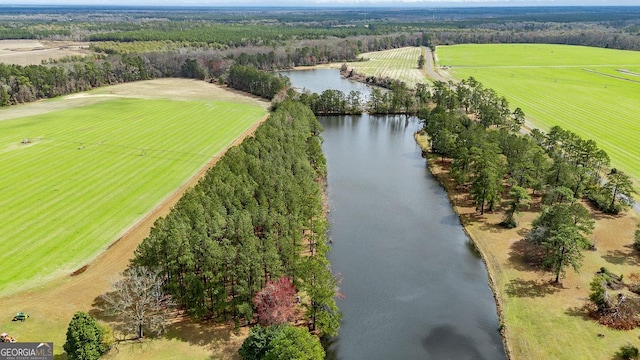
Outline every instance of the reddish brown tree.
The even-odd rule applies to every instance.
[[[256,294],[253,300],[258,316],[258,321],[260,325],[266,326],[288,322],[294,318],[296,299],[296,291],[295,287],[287,277],[282,277],[275,281],[268,281],[264,288]]]

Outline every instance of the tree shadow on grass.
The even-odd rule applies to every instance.
[[[602,257],[604,260],[612,264],[621,265],[631,265],[636,266],[640,265],[640,262],[638,258],[638,253],[636,249],[631,245],[624,245],[624,250],[620,249],[616,250],[610,250],[604,255]]]
[[[177,320],[169,326],[163,337],[170,340],[176,340],[188,343],[192,345],[205,347],[208,349],[227,354],[231,354],[233,359],[240,359],[231,340],[234,335],[234,330],[233,325],[210,322],[196,322],[186,318]],[[215,356],[211,358],[219,358]]]
[[[509,253],[509,261],[514,268],[521,271],[536,271],[541,269],[542,263],[545,255],[543,247],[532,243],[523,238],[511,244],[511,249]]]
[[[103,297],[103,296],[115,293],[116,292],[111,292],[113,293],[109,293],[96,297],[93,302],[91,310],[87,313],[93,317],[99,320],[106,322],[113,322],[117,320],[115,314],[111,314],[106,311],[107,306],[106,302]]]
[[[529,234],[531,230],[526,228],[521,228],[516,231],[516,232],[518,235],[524,238],[526,238],[528,234]]]
[[[592,212],[592,218],[597,221],[600,220],[612,219],[616,219],[621,218],[625,216],[625,212],[621,212],[620,214],[609,214],[596,209],[590,204],[588,208],[593,211]]]
[[[126,355],[126,358],[133,358],[140,357],[143,353],[152,349],[154,344],[152,342],[144,340],[144,341],[133,340],[119,343],[115,343],[108,353],[101,358],[109,359],[115,357],[119,354],[123,354]]]
[[[235,335],[234,325],[210,321],[196,322],[185,316],[178,310],[174,311],[169,318],[169,323],[164,333],[157,335],[146,332],[144,340],[140,341],[128,333],[118,316],[109,312],[108,307],[102,295],[95,298],[92,304],[92,308],[88,313],[93,317],[108,324],[118,336],[116,343],[111,351],[117,353],[124,352],[129,357],[134,358],[139,354],[152,347],[155,342],[147,340],[160,339],[175,340],[187,343],[191,345],[203,347],[214,352],[210,359],[220,359],[220,353],[224,353],[226,358],[237,360],[241,359],[237,351],[237,345],[232,340]],[[65,354],[60,360],[67,359]]]
[[[500,233],[508,230],[500,224],[496,224],[486,223],[486,222],[479,227],[483,231],[487,231],[491,233]]]
[[[470,213],[464,213],[460,214],[460,220],[463,225],[479,222],[483,222],[485,221],[485,217],[477,212],[474,212]]]
[[[547,282],[541,281],[518,279],[512,279],[506,287],[506,291],[507,295],[512,297],[531,298],[544,297],[544,296],[553,294],[561,290],[561,286]]]
[[[584,305],[579,307],[577,306],[571,307],[565,310],[565,314],[571,316],[580,318],[585,321],[594,321],[591,317],[589,308],[587,304]]]
[[[202,346],[221,344],[221,343],[230,341],[234,327],[222,324],[210,323],[200,323],[192,321],[188,318],[184,318],[175,322],[168,327],[165,337],[169,339],[174,339],[187,342],[193,345]]]

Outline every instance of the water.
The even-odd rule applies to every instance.
[[[323,149],[327,158],[329,199],[332,247],[329,257],[334,272],[343,274],[341,289],[346,298],[337,302],[344,316],[339,336],[329,344],[329,357],[341,359],[504,359],[505,355],[499,333],[495,302],[487,283],[487,274],[483,263],[471,250],[466,236],[441,187],[429,172],[412,135],[420,126],[415,118],[407,119],[403,116],[363,116],[323,117],[319,119],[325,129]],[[295,74],[289,74],[294,85],[308,87],[306,83],[299,83]],[[328,75],[322,73],[315,81],[322,84]]]
[[[300,92],[308,91],[317,93],[319,94],[328,89],[335,89],[343,91],[347,96],[350,91],[360,91],[363,100],[368,98],[370,93],[370,87],[362,83],[341,78],[338,69],[319,69],[317,70],[284,71],[280,73],[287,76],[292,80],[292,85]]]

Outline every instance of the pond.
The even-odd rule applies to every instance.
[[[440,184],[430,173],[413,138],[420,125],[417,119],[403,116],[362,116],[319,117],[325,130],[323,148],[327,161],[331,250],[329,256],[333,271],[342,277],[341,291],[345,297],[337,302],[344,316],[339,336],[328,344],[328,357],[340,359],[505,359],[494,299],[487,282],[488,278],[484,264],[474,253],[467,237]],[[287,74],[295,86],[309,88],[311,84],[328,84],[329,72],[323,71],[312,77],[313,71],[304,71],[304,82],[293,71]],[[331,81],[331,88],[346,91]],[[333,76],[340,79],[338,72],[334,69]]]

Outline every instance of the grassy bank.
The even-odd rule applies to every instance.
[[[590,319],[584,308],[589,292],[589,284],[597,270],[603,266],[617,274],[623,274],[625,280],[638,273],[639,255],[632,247],[633,232],[638,219],[634,214],[616,217],[591,211],[597,225],[593,235],[597,251],[586,251],[583,266],[578,274],[568,269],[567,276],[560,286],[551,283],[552,275],[538,270],[527,261],[528,246],[523,237],[540,210],[540,199],[534,196],[532,206],[518,217],[519,225],[516,229],[504,229],[498,225],[504,215],[502,210],[480,216],[466,191],[456,191],[448,174],[449,163],[440,161],[440,157],[428,157],[429,168],[446,189],[465,229],[482,255],[490,275],[490,283],[498,304],[503,334],[507,350],[512,359],[612,359],[619,348],[629,342],[637,346],[640,330],[624,331],[611,330]],[[425,141],[418,136],[417,141],[424,147]]]

